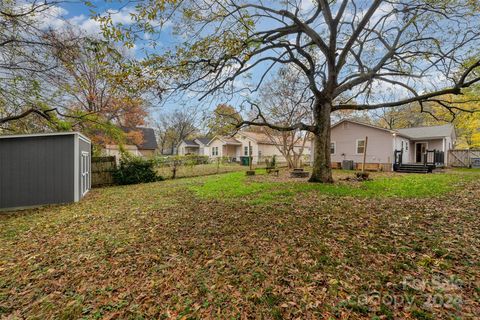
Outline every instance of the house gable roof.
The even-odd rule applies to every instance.
[[[235,145],[241,145],[241,142],[236,139],[232,137],[220,136],[215,136],[209,141],[208,145],[209,145],[213,144],[211,143],[218,139],[226,144]]]
[[[187,147],[199,147],[199,144],[194,140],[182,140],[181,143],[183,142]]]
[[[361,122],[347,119],[344,119],[332,125],[332,129],[345,122],[348,122],[380,130],[405,137],[411,139],[424,139],[441,138],[449,136],[455,133],[453,124],[449,124],[437,126],[417,127],[407,128],[392,130]]]
[[[212,140],[211,138],[203,137],[204,138],[199,138],[195,139],[195,142],[198,144],[199,141],[201,143],[199,144],[208,145],[211,140]]]
[[[238,135],[242,136],[242,135],[248,138],[249,138],[259,144],[274,144],[267,134],[260,132],[242,131],[243,132],[239,132]]]
[[[375,129],[381,130],[390,133],[396,133],[396,131],[369,124],[357,121],[346,119],[344,119],[332,125],[331,128],[332,129],[345,122],[348,122],[364,126],[369,127]]]
[[[454,126],[451,124],[447,124],[443,125],[437,126],[417,127],[407,128],[402,129],[398,129],[398,132],[407,136],[413,139],[441,138],[451,136],[454,131]]]
[[[141,132],[142,136],[142,143],[136,146],[140,150],[156,150],[158,147],[157,139],[156,138],[154,129],[152,128],[141,127],[131,128],[122,127],[122,129],[125,133],[136,132]]]

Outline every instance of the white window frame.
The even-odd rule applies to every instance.
[[[359,155],[363,155],[365,152],[365,139],[357,139],[356,141],[355,154]],[[358,152],[359,142],[362,141],[364,142],[363,148],[363,152],[361,153]]]
[[[81,151],[80,168],[80,181],[82,196],[84,196],[89,190],[91,186],[90,185],[90,153],[85,151]]]
[[[244,156],[250,156],[250,153],[249,146],[244,146]]]
[[[212,150],[212,156],[218,156],[218,152],[219,148],[217,145],[217,147],[213,147],[211,148]]]
[[[331,144],[330,147],[330,153],[331,155],[335,155],[336,153],[336,143],[335,141],[331,141],[330,144]],[[334,152],[333,153],[331,152],[332,146],[333,143],[333,148]]]

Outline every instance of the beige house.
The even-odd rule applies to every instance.
[[[392,130],[350,120],[342,120],[332,126],[331,133],[331,156],[332,166],[339,167],[343,160],[353,160],[357,165],[363,162],[365,147],[365,138],[368,137],[366,156],[366,163],[375,165],[384,170],[391,170],[394,162],[395,150],[401,151],[402,163],[407,164],[423,163],[425,159],[427,150],[433,150],[443,153],[444,157],[442,165],[448,163],[448,151],[454,148],[456,137],[454,126],[449,124],[439,126],[421,127]]]
[[[131,129],[126,128],[122,128],[126,133],[137,132],[141,133],[142,137],[142,142],[139,144],[128,143],[122,146],[123,150],[124,150],[133,155],[141,157],[152,157],[158,151],[158,146],[154,129],[150,128],[139,127]],[[115,156],[117,160],[121,158],[121,153],[120,146],[116,144],[107,144],[102,147],[102,155],[109,156]]]
[[[251,154],[253,164],[262,163],[265,159],[270,158],[275,155],[278,162],[286,162],[278,147],[265,133],[257,132],[241,131],[232,137],[216,136],[211,139],[207,142],[207,139],[183,140],[178,147],[178,151],[179,155],[196,154],[208,156],[213,160],[220,157],[227,158],[234,162],[240,162],[242,157],[247,157]],[[303,149],[303,154],[307,162],[310,157],[310,145],[307,143]],[[294,146],[294,151],[299,152],[302,147],[301,144]]]

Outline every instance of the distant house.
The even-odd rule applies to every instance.
[[[280,151],[278,146],[271,140],[267,134],[259,132],[240,131],[232,137],[216,136],[210,139],[205,138],[190,140],[184,140],[178,145],[179,155],[196,154],[208,156],[212,159],[221,157],[228,158],[234,162],[240,162],[242,157],[248,157],[251,150],[252,162],[257,163],[262,162],[265,158],[269,158],[275,155],[280,163],[286,161]],[[303,150],[303,154],[308,158],[310,155],[310,145],[306,144]],[[295,151],[299,152],[303,145],[299,144],[294,146]]]
[[[198,139],[188,140],[182,140],[178,146],[177,145],[178,154],[181,155],[188,155],[192,154],[199,155],[209,155],[209,149],[210,151],[208,144],[213,139],[209,138],[196,138]]]
[[[156,137],[154,129],[152,128],[136,127],[138,128],[121,128],[125,133],[129,134],[137,132],[141,135],[141,144],[135,144],[131,141],[122,146],[124,150],[136,156],[145,157],[150,157],[154,155],[158,150],[158,146]],[[109,156],[116,156],[118,160],[121,154],[120,147],[118,144],[106,144],[102,149],[102,154]]]
[[[454,148],[456,140],[455,127],[451,124],[437,126],[408,128],[404,129],[391,130],[351,120],[343,120],[333,125],[331,129],[331,160],[333,166],[339,166],[343,160],[351,160],[358,164],[362,163],[365,150],[365,137],[368,137],[366,160],[366,164],[378,164],[385,170],[391,170],[395,159],[395,150],[400,151],[402,157],[401,161],[405,164],[422,164],[426,159],[428,150],[433,151],[441,152],[443,157],[441,165],[448,163],[448,151]]]

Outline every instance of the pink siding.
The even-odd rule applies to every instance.
[[[387,131],[357,124],[349,122],[344,122],[332,128],[331,135],[331,141],[335,143],[336,147],[335,153],[331,155],[332,162],[340,162],[344,160],[352,160],[357,163],[363,162],[363,154],[357,154],[356,145],[356,139],[364,139],[368,135],[368,141],[366,163],[393,163],[393,134]]]

